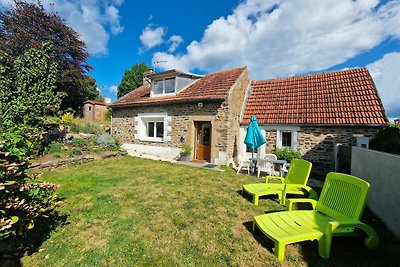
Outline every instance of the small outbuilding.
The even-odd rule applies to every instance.
[[[83,118],[86,120],[97,120],[101,121],[105,119],[105,115],[107,111],[107,107],[106,103],[92,100],[87,100],[89,101],[84,102],[83,111]]]

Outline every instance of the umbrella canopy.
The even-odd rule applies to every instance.
[[[244,142],[247,146],[254,150],[255,149],[256,149],[267,142],[266,141],[264,137],[259,128],[257,121],[256,116],[252,115],[250,119],[250,122],[248,127],[246,136]]]

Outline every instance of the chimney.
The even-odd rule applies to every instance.
[[[151,86],[151,79],[146,76],[155,72],[151,69],[150,70],[143,73],[143,85]]]

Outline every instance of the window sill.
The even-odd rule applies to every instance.
[[[140,138],[139,140],[141,141],[150,142],[158,142],[160,143],[164,142],[163,138],[155,138],[148,137],[144,138]]]

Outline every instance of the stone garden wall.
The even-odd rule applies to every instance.
[[[90,162],[95,160],[99,160],[107,158],[119,156],[127,154],[126,153],[126,151],[107,151],[109,152],[104,152],[100,154],[91,154],[79,156],[71,158],[56,159],[43,162],[32,163],[29,167],[30,169],[35,170],[47,170],[74,164],[80,164]]]

